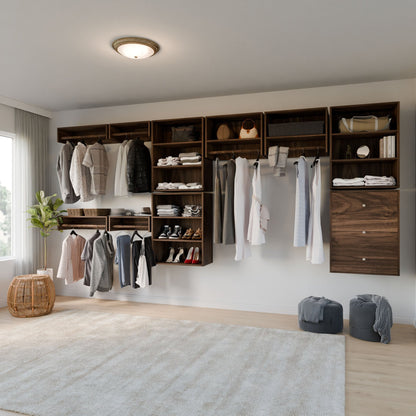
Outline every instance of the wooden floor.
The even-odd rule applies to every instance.
[[[387,345],[362,341],[348,336],[348,321],[345,321],[344,333],[346,338],[346,414],[351,416],[392,415],[416,416],[416,330],[413,326],[395,324],[392,329],[392,342]],[[79,309],[139,315],[160,318],[181,319],[249,326],[276,328],[290,330],[298,330],[297,316],[214,309],[139,303],[63,297],[58,297],[55,306],[56,311]],[[11,329],[24,320],[11,317],[5,307],[0,312],[0,325],[8,325]],[[17,414],[0,411],[0,416]]]

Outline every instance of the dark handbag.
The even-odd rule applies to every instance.
[[[197,140],[197,136],[196,138],[197,133],[195,128],[196,127],[192,125],[190,126],[181,126],[173,127],[171,128],[172,134],[172,141],[174,142],[178,142],[185,141],[183,142]]]

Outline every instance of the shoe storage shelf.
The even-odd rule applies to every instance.
[[[387,275],[400,275],[400,191],[393,188],[399,188],[399,142],[400,130],[398,102],[331,107],[330,112],[330,152],[331,182],[330,203],[331,223],[330,272]],[[378,176],[393,176],[396,180],[396,185],[388,186],[333,186],[332,180],[336,178],[349,179],[358,177],[362,178],[367,175]],[[357,116],[361,117],[376,116],[379,120],[381,130],[368,132],[349,132],[344,123],[351,129],[350,119]],[[380,148],[380,139],[391,136],[390,144],[395,143],[390,148],[394,147],[394,156],[388,158],[384,148]],[[357,155],[357,149],[362,146],[367,146],[367,156],[361,159]],[[390,118],[390,125],[386,124],[381,117]]]
[[[175,265],[179,264],[197,266],[202,266],[212,263],[212,257],[213,253],[212,244],[212,194],[201,192],[189,192],[182,194],[165,192],[161,193],[155,192],[152,195],[152,209],[153,213],[152,220],[153,248],[157,262]],[[173,216],[158,216],[156,207],[159,205],[165,205],[170,204],[177,205],[181,207],[185,205],[197,205],[201,206],[201,215],[195,217]],[[199,247],[199,263],[187,264],[183,263],[191,247]],[[166,263],[166,259],[168,259],[171,246],[175,251],[175,257],[181,247],[185,250],[180,263]],[[180,226],[181,234],[180,238],[159,238],[163,231],[167,228],[174,232]],[[195,239],[195,233],[189,239],[184,237],[187,230],[192,229],[194,233],[199,229],[201,234],[201,238]]]
[[[309,156],[315,156],[319,153],[320,156],[328,155],[329,151],[328,146],[328,128],[329,124],[328,111],[326,107],[315,108],[264,112],[264,129],[265,133],[264,146],[264,154],[267,155],[269,147],[274,146],[285,146],[289,147],[289,157],[298,157],[302,155]]]
[[[250,159],[254,159],[263,155],[263,113],[252,113],[212,116],[206,117],[205,132],[205,153],[206,157],[212,159],[227,160],[233,157],[244,157]],[[252,120],[258,132],[258,137],[252,138],[239,138],[242,125],[245,120]],[[217,133],[220,126],[226,128],[230,134],[228,138],[218,138]]]
[[[330,145],[331,149],[330,159],[331,173],[331,185],[332,189],[345,189],[349,187],[332,187],[332,180],[335,178],[349,179],[357,177],[363,177],[367,175],[382,176],[393,176],[396,180],[396,185],[382,187],[385,188],[399,188],[399,156],[400,144],[399,113],[400,111],[398,102],[331,107]],[[370,116],[383,117],[387,116],[391,119],[390,124],[388,129],[368,132],[341,132],[339,125],[343,123],[342,119],[350,119],[355,116]],[[382,157],[388,155],[380,152],[380,139],[388,136],[392,136],[394,143],[394,156],[388,157]],[[357,157],[357,149],[362,146],[367,146],[369,150],[368,156],[363,158]],[[370,187],[366,186],[362,188],[369,189]],[[380,189],[379,185],[375,188]],[[352,189],[358,189],[356,186]]]

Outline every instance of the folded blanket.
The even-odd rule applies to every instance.
[[[299,305],[299,319],[308,322],[317,323],[323,320],[324,307],[332,301],[323,297],[317,297],[311,296],[302,300]]]
[[[365,294],[363,295],[357,295],[357,298],[366,302],[372,302],[376,304],[375,321],[373,326],[373,330],[378,333],[381,337],[381,342],[386,344],[390,342],[391,338],[390,334],[390,330],[393,324],[392,310],[390,305],[388,301],[385,297],[377,295]]]

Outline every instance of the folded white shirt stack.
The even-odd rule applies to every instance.
[[[363,177],[357,177],[355,178],[350,179],[338,178],[334,178],[333,181],[333,186],[365,186],[365,182]]]
[[[392,176],[389,177],[385,176],[374,176],[366,175],[364,178],[366,187],[367,186],[392,186],[396,185],[396,181],[394,177]]]
[[[179,186],[184,185],[185,187],[185,184],[181,182],[176,183],[168,182],[161,182],[163,183],[158,183],[157,190],[174,190],[179,189]]]
[[[158,159],[157,167],[158,166],[176,166],[181,164],[180,159],[179,157],[169,156],[165,157],[167,158],[162,158]]]
[[[185,205],[183,209],[182,217],[197,217],[201,216],[202,211],[202,207],[199,205]]]
[[[202,189],[202,185],[200,183],[194,182],[195,183],[191,183],[183,184],[179,185],[178,189],[183,190],[198,190]]]
[[[176,205],[157,205],[156,207],[158,216],[180,216],[182,212],[182,208]]]
[[[184,165],[200,165],[201,163],[201,156],[199,153],[195,152],[190,152],[188,153],[180,153],[179,155],[179,159],[183,166]]]

